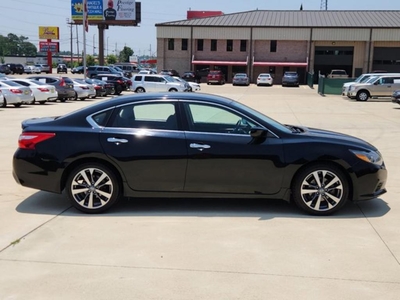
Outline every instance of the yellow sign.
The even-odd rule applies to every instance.
[[[59,27],[52,27],[44,26],[40,26],[39,29],[39,39],[51,39],[58,40],[59,38]]]

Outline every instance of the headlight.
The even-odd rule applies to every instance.
[[[365,151],[353,150],[349,150],[360,159],[366,162],[378,165],[382,165],[383,163],[383,159],[379,151]]]
[[[355,86],[352,85],[349,87],[349,91],[355,90]]]

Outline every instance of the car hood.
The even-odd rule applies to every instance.
[[[328,139],[331,143],[335,141],[349,145],[349,146],[358,147],[370,150],[377,151],[377,148],[365,141],[359,138],[349,135],[337,132],[331,131],[315,128],[304,128],[304,135],[310,138],[315,139]]]

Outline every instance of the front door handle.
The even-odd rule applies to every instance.
[[[128,140],[127,139],[123,139],[112,137],[110,138],[109,139],[108,137],[107,142],[114,143],[118,143],[116,144],[123,143],[128,143]]]
[[[197,149],[201,151],[205,150],[203,149],[207,149],[211,148],[211,146],[206,144],[191,143],[190,146],[190,148]]]

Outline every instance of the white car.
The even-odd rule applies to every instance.
[[[96,92],[93,85],[85,83],[80,82],[73,79],[72,79],[75,92],[75,100],[81,99],[79,100],[84,100],[87,98],[92,98],[96,96]]]
[[[268,73],[262,73],[258,75],[257,80],[257,86],[265,85],[272,86],[273,84],[273,77]]]
[[[24,73],[29,74],[39,74],[41,73],[41,69],[37,66],[30,65],[26,65],[25,67],[24,65]]]
[[[175,76],[172,77],[176,80],[176,81],[184,83],[189,85],[188,91],[191,92],[200,91],[201,89],[200,84],[193,82],[189,82],[179,77]]]
[[[367,81],[372,77],[374,76],[385,75],[399,75],[399,73],[367,73],[361,75],[353,81],[344,83],[342,87],[342,96],[348,97],[347,96],[351,85],[353,85],[359,83],[363,83]]]
[[[137,93],[152,92],[183,92],[188,91],[188,86],[181,82],[177,82],[173,77],[167,75],[147,74],[137,74],[132,77],[132,83],[131,90]]]
[[[23,86],[10,80],[4,80],[0,82],[0,89],[4,97],[2,107],[6,107],[9,103],[16,107],[20,107],[24,103],[31,103],[34,99],[34,97],[31,88]]]
[[[36,102],[43,104],[48,101],[57,101],[58,95],[58,93],[54,86],[36,80],[30,79],[11,79],[11,81],[15,82],[24,86],[28,87],[32,90],[34,98],[31,104],[33,104]]]

